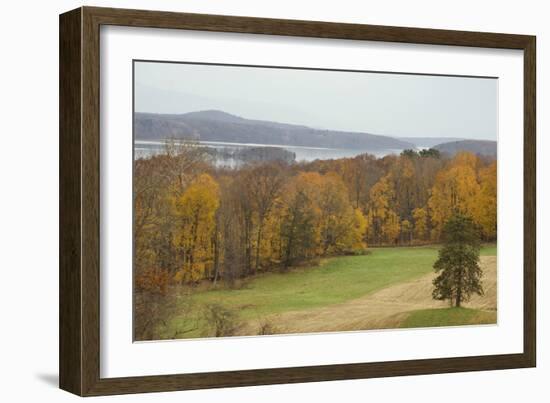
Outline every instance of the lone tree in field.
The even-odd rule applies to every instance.
[[[432,295],[434,299],[441,300],[449,299],[452,306],[460,307],[462,302],[467,302],[472,294],[484,295],[481,280],[483,273],[479,265],[480,239],[479,229],[470,218],[459,213],[454,213],[445,224],[443,230],[444,246],[439,252],[439,257],[434,266],[435,271],[440,275],[433,281],[434,289]]]

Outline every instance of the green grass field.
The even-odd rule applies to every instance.
[[[432,309],[418,310],[411,313],[402,323],[400,327],[405,328],[427,327],[448,326],[479,324],[491,324],[496,322],[496,312],[487,312],[474,309],[460,308],[447,308],[445,309]]]
[[[370,255],[337,257],[324,260],[319,266],[295,269],[287,273],[270,273],[262,274],[246,282],[241,288],[235,289],[224,288],[196,291],[189,293],[193,309],[210,304],[220,304],[237,314],[241,321],[254,320],[291,311],[304,311],[346,302],[362,297],[389,286],[416,279],[433,271],[432,266],[437,257],[438,247],[370,248]],[[180,328],[189,328],[190,317],[176,315],[164,325],[159,326],[158,332],[161,338],[171,338]],[[427,313],[418,312],[408,318],[407,323],[422,324],[431,319],[445,321]],[[483,246],[481,255],[496,255],[496,245]],[[197,330],[186,333],[184,337],[199,337],[203,335],[200,322]],[[446,316],[442,311],[439,316]]]

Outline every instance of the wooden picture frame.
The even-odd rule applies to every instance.
[[[305,382],[532,367],[536,366],[536,288],[535,284],[536,250],[536,71],[536,42],[534,36],[320,22],[101,8],[83,7],[60,15],[60,295],[60,388],[78,395],[85,396]],[[523,353],[498,355],[298,367],[115,378],[100,378],[99,252],[100,242],[100,174],[99,119],[100,29],[102,25],[160,28],[327,38],[522,50],[524,63],[524,256]]]

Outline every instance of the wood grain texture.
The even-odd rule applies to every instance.
[[[59,324],[60,328],[59,354],[60,388],[81,395],[82,358],[81,325],[82,321],[81,308],[81,222],[81,174],[80,162],[81,156],[81,72],[81,37],[80,32],[81,10],[75,10],[60,16],[59,87],[60,96],[59,113],[60,136],[59,141],[60,192],[59,217],[60,234],[59,243],[59,260],[60,264],[59,281]]]
[[[536,366],[536,40],[534,36],[527,41],[524,51],[524,352],[525,358],[532,366]]]
[[[535,209],[536,205],[535,80],[535,36],[469,32],[272,19],[83,7],[60,16],[60,316],[60,387],[73,393],[84,396],[270,384],[319,381],[531,367],[536,363],[535,279],[536,229]],[[524,162],[524,353],[518,354],[334,365],[121,378],[100,378],[100,271],[99,262],[100,250],[99,209],[100,205],[99,64],[99,33],[101,25],[113,25],[327,38],[514,49],[524,50]]]
[[[82,389],[86,395],[93,389],[99,377],[100,371],[100,352],[99,348],[100,338],[100,154],[99,115],[100,111],[99,90],[100,86],[99,49],[100,42],[99,33],[99,24],[94,21],[87,8],[82,8],[82,99],[83,107],[82,112],[82,219],[82,295],[82,340],[83,346],[82,355],[84,364],[82,368]]]
[[[348,24],[327,22],[228,16],[170,12],[87,7],[86,9],[101,23],[107,25],[123,25],[128,26],[195,30],[225,32],[261,34],[341,39],[427,44],[471,46],[475,47],[498,48],[523,49],[530,36],[493,33],[460,31],[354,24]]]

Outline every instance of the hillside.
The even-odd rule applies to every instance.
[[[210,110],[176,115],[164,114],[135,113],[134,124],[134,131],[136,140],[157,140],[161,141],[168,138],[184,138],[205,141],[219,141],[237,143],[247,143],[294,146],[374,150],[400,150],[410,148],[415,148],[413,144],[399,139],[367,133],[316,129],[305,126],[258,120],[247,119],[216,110]]]
[[[456,138],[448,137],[450,138],[440,137],[398,137],[397,139],[411,143],[417,147],[422,148],[430,148],[443,143],[450,142],[454,142],[458,141],[465,140],[464,138]]]
[[[481,155],[496,157],[497,155],[497,141],[479,140],[463,140],[459,141],[449,142],[437,145],[433,147],[443,153],[453,155],[461,151],[468,151],[476,154]]]

